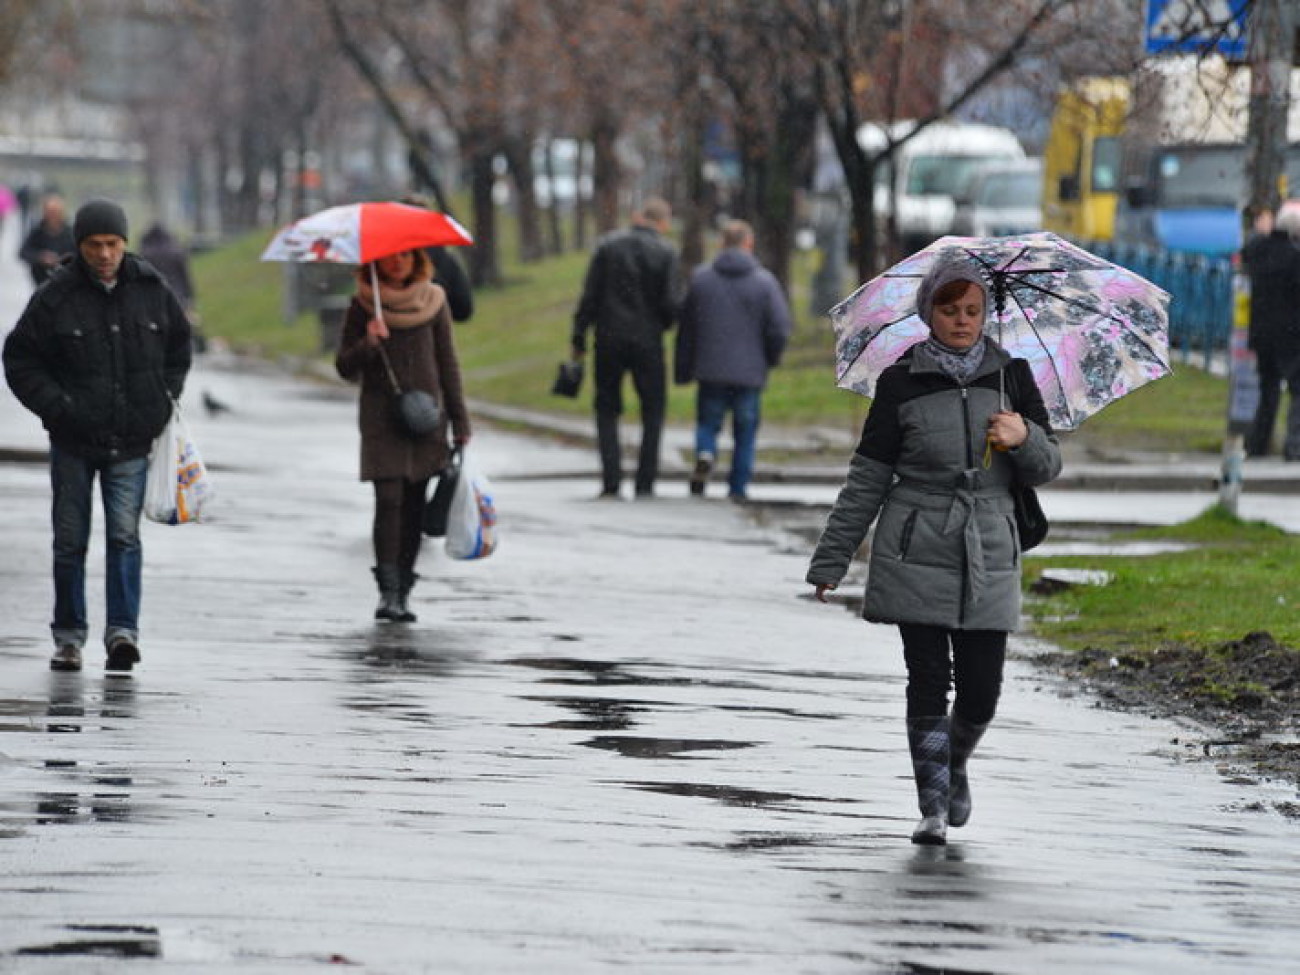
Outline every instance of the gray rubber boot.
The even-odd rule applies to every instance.
[[[911,719],[907,721],[908,740],[922,818],[911,836],[912,843],[926,845],[945,845],[950,791],[950,753],[949,718],[945,715]]]
[[[989,726],[988,722],[978,725],[966,722],[955,710],[950,720],[950,791],[948,811],[948,824],[954,828],[964,826],[971,817],[972,801],[967,768],[968,760]]]
[[[400,591],[400,575],[397,566],[392,564],[380,564],[372,569],[379,589],[380,599],[374,615],[376,620],[397,621],[401,620]]]

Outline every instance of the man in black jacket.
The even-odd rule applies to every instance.
[[[640,402],[642,434],[635,484],[636,497],[652,498],[658,471],[659,446],[665,411],[667,389],[663,337],[676,317],[679,286],[678,258],[675,249],[664,238],[671,226],[671,209],[665,201],[652,197],[641,207],[629,229],[609,235],[598,244],[586,274],[583,293],[575,313],[572,335],[572,355],[578,360],[585,354],[587,330],[595,327],[595,411],[602,472],[602,497],[618,498],[622,478],[618,423],[622,410],[621,388],[624,374],[630,372]]]
[[[75,248],[72,232],[66,221],[65,203],[60,196],[53,194],[46,197],[43,202],[41,219],[30,228],[19,250],[19,257],[28,265],[34,285],[39,286],[49,277],[67,255],[71,254]]]
[[[1300,211],[1286,207],[1276,217],[1269,211],[1262,212],[1254,222],[1255,235],[1243,247],[1242,258],[1251,286],[1248,344],[1256,355],[1259,384],[1259,401],[1245,445],[1248,456],[1258,457],[1268,455],[1284,382],[1288,388],[1291,400],[1286,421],[1283,454],[1286,461],[1300,461],[1300,340],[1300,246]]]
[[[93,481],[98,474],[106,524],[106,668],[112,672],[128,672],[140,658],[138,625],[142,561],[139,528],[150,448],[169,418],[173,399],[179,397],[191,362],[190,327],[183,309],[155,269],[126,250],[128,228],[124,211],[109,200],[94,200],[79,208],[73,222],[77,255],[34,294],[3,348],[6,379],[18,399],[41,420],[49,434],[53,508],[55,607],[51,627],[55,648],[52,670],[80,670],[81,650],[88,633],[85,593],[85,558],[90,534]]]

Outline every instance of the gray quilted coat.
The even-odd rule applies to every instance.
[[[872,540],[863,616],[874,622],[931,624],[951,629],[1015,630],[1019,624],[1021,560],[1009,486],[1015,476],[1031,486],[1049,482],[1061,472],[1060,452],[1039,393],[1024,360],[1013,359],[990,339],[981,365],[966,384],[959,384],[941,371],[923,343],[915,346],[883,373],[848,474],[813,555],[806,579],[810,584],[839,584],[873,523],[878,520]],[[985,452],[988,418],[999,409],[1001,370],[1010,406],[1027,420],[1029,439],[1012,452]]]

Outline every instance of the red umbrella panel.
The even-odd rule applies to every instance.
[[[303,218],[284,228],[272,239],[260,257],[265,261],[322,262],[364,264],[385,256],[431,246],[469,246],[474,243],[468,232],[450,216],[425,208],[392,202],[367,202],[329,208]]]

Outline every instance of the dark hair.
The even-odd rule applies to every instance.
[[[948,282],[940,287],[935,293],[931,305],[932,307],[959,301],[969,288],[974,287],[978,290],[982,290],[976,282],[962,278],[958,278]]]

